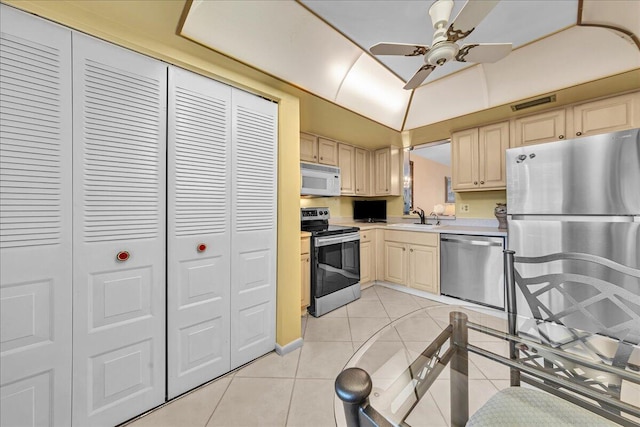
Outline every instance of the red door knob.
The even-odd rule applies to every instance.
[[[116,255],[117,261],[123,262],[128,260],[130,256],[129,252],[127,251],[121,251]]]
[[[199,245],[198,243],[197,250],[199,252],[204,252],[207,248],[206,244],[202,243],[200,243]]]

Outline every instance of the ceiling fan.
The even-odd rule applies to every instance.
[[[414,56],[423,55],[425,63],[403,87],[408,90],[415,89],[426,79],[435,68],[453,60],[460,62],[489,63],[496,62],[510,53],[512,49],[512,43],[467,44],[460,47],[457,42],[466,38],[495,6],[499,0],[468,0],[455,19],[449,23],[449,19],[454,5],[454,0],[437,0],[432,4],[429,11],[434,29],[433,46],[413,44],[391,43],[378,43],[370,48],[370,52],[375,55],[391,55]]]

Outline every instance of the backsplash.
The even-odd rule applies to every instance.
[[[456,201],[456,217],[461,218],[478,218],[495,219],[494,210],[496,206],[496,203],[506,203],[506,190],[499,190],[495,191],[485,191],[473,192],[455,193]],[[461,204],[469,204],[469,212],[463,212],[461,208]]]
[[[364,198],[345,196],[339,197],[305,197],[300,199],[300,207],[328,207],[331,213],[331,218],[353,218],[353,200],[387,200],[387,217],[401,217],[403,210],[403,198],[400,196],[393,196],[369,198]]]

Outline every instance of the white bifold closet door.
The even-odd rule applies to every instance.
[[[4,5],[0,5],[0,367],[0,426],[65,426],[71,424],[71,340],[72,246],[71,139],[71,31],[56,25],[23,13]]]
[[[167,67],[163,63],[74,32],[73,43],[74,217],[73,340],[73,424],[77,426],[115,425],[165,402],[165,330],[166,122]]]
[[[168,364],[168,397],[172,398],[229,371],[230,365],[230,255],[231,93],[231,87],[207,78],[170,66],[169,73],[168,147],[168,292],[167,296],[168,340],[167,356]]]
[[[244,364],[274,349],[275,345],[276,270],[277,170],[277,153],[278,107],[276,103],[239,90],[232,90],[232,186],[231,199],[232,204],[231,241],[231,369]]]

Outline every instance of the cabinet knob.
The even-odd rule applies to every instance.
[[[317,157],[318,156],[314,155],[313,158],[316,159]]]
[[[402,247],[404,248],[401,250],[406,251],[406,248]]]
[[[122,262],[123,262],[127,261],[130,257],[130,255],[128,251],[121,251],[117,253],[116,257],[117,261]]]
[[[309,263],[310,261],[309,257],[308,259],[307,257],[306,262]]]
[[[579,130],[577,133],[576,131],[576,136],[581,136],[582,134],[581,130],[580,132]]]
[[[197,252],[203,252],[207,249],[207,245],[203,243],[201,243],[197,245]]]
[[[566,137],[563,135],[559,135],[559,139],[563,139]]]
[[[323,160],[323,157],[320,157],[320,160]]]
[[[476,181],[474,181],[474,185],[478,185],[478,182]]]
[[[385,191],[390,191],[387,189],[385,189]]]
[[[412,249],[410,249],[410,252],[414,252],[414,250]]]
[[[484,185],[484,181],[480,181],[481,186],[483,183]]]

